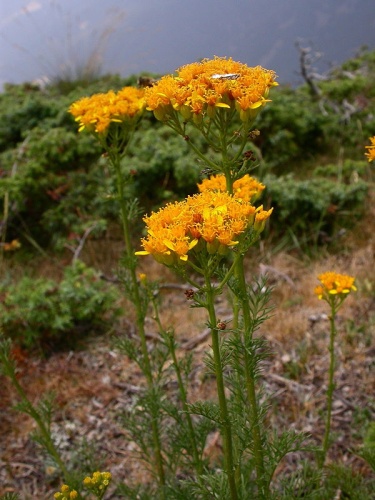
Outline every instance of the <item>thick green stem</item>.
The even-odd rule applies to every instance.
[[[328,384],[327,391],[327,411],[325,432],[323,440],[321,457],[320,458],[320,465],[321,469],[324,466],[329,445],[332,412],[333,394],[335,386],[334,379],[335,357],[334,347],[335,335],[336,337],[335,318],[336,314],[335,301],[332,299],[331,304],[330,327],[330,334],[329,351],[330,355],[329,374]]]
[[[243,332],[245,372],[247,397],[249,402],[249,414],[253,440],[253,451],[257,474],[257,483],[259,491],[262,495],[262,498],[267,498],[269,493],[267,483],[265,479],[264,454],[261,432],[261,426],[255,383],[253,366],[254,362],[248,349],[251,343],[253,335],[253,324],[251,320],[250,307],[247,298],[246,281],[244,271],[244,256],[238,260],[236,271],[237,279],[242,292],[240,300],[243,316]]]
[[[124,191],[124,183],[121,172],[120,161],[120,155],[115,153],[109,156],[116,173],[117,181],[118,199],[120,204],[125,250],[128,258],[130,275],[132,284],[132,296],[136,312],[136,322],[140,339],[144,370],[149,390],[155,395],[155,390],[150,360],[147,345],[144,323],[144,316],[141,298],[136,273],[136,266],[132,264],[134,251],[131,241],[131,235],[130,226]],[[154,447],[156,467],[160,485],[163,487],[166,483],[161,448],[160,431],[158,423],[158,415],[152,415],[152,422],[151,420]]]
[[[212,345],[215,367],[216,381],[223,435],[223,446],[224,452],[225,470],[227,474],[231,498],[233,500],[238,499],[237,487],[235,480],[235,473],[233,453],[232,431],[225,393],[224,379],[222,365],[220,347],[219,333],[216,327],[217,321],[214,305],[214,292],[212,288],[210,278],[206,276],[205,282],[207,302],[206,306],[208,311],[211,327],[211,333]]]

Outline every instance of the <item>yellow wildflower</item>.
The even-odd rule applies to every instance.
[[[157,120],[168,121],[174,113],[180,113],[184,121],[192,119],[198,124],[205,115],[212,119],[217,109],[237,109],[242,120],[247,122],[255,117],[261,106],[266,104],[270,87],[277,85],[275,81],[276,76],[274,72],[260,67],[251,67],[230,59],[216,57],[212,60],[206,59],[201,62],[186,65],[176,70],[176,76],[168,75],[162,78],[154,85],[146,89],[145,94],[147,109],[153,111]]]
[[[147,275],[144,273],[139,273],[138,277],[140,282],[143,284],[145,284],[147,281]]]
[[[375,160],[375,136],[369,138],[371,142],[371,145],[369,146],[365,146],[368,151],[368,152],[364,155],[368,157],[368,161],[370,162]]]
[[[339,295],[342,297],[348,294],[352,291],[356,291],[357,289],[354,285],[355,278],[347,275],[339,274],[332,272],[327,272],[317,276],[322,285],[317,286],[314,291],[320,300],[321,299],[328,295]]]
[[[65,484],[61,486],[61,492],[58,492],[54,494],[54,498],[57,500],[74,500],[78,498],[78,494],[76,490],[71,490],[69,486]]]
[[[170,204],[148,217],[144,218],[147,228],[147,237],[141,241],[144,250],[136,252],[136,255],[146,255],[150,254],[159,262],[169,266],[176,265],[179,261],[187,261],[189,252],[193,250],[200,251],[203,241],[208,252],[224,254],[231,247],[237,245],[241,234],[251,227],[258,214],[263,214],[264,221],[269,216],[272,210],[264,213],[261,206],[258,210],[252,205],[225,192],[207,190],[181,201]]]
[[[254,202],[265,188],[266,186],[247,174],[233,183],[233,196],[246,202]],[[220,174],[203,180],[198,186],[199,191],[202,192],[208,190],[219,191],[226,192],[226,180],[224,175]]]
[[[86,130],[100,134],[105,134],[112,123],[117,123],[133,125],[137,120],[145,108],[144,94],[144,90],[131,87],[125,87],[117,92],[110,91],[106,93],[95,94],[90,97],[85,97],[75,102],[70,106],[69,111],[75,118],[79,125],[79,131]]]
[[[112,477],[110,472],[103,472],[95,471],[91,477],[86,477],[83,481],[84,486],[95,494],[97,495],[100,494],[100,498],[102,498],[103,493],[108,486],[110,482]]]

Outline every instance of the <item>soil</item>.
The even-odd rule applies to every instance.
[[[312,293],[319,273],[330,270],[356,276],[358,292],[349,296],[339,313],[337,323],[335,389],[332,422],[332,430],[335,441],[329,451],[328,462],[349,465],[355,471],[366,476],[371,474],[369,467],[356,453],[362,443],[367,426],[375,414],[374,382],[375,278],[374,259],[375,255],[374,213],[341,241],[341,250],[334,255],[322,252],[319,258],[314,260],[288,252],[275,254],[261,247],[248,259],[248,275],[268,273],[270,283],[274,288],[272,299],[275,306],[274,314],[258,331],[269,343],[272,353],[263,364],[261,381],[267,394],[272,394],[272,405],[268,422],[276,430],[288,428],[308,432],[317,444],[321,442],[324,431],[323,413],[326,405],[327,373],[329,360],[328,343],[329,322],[327,305]],[[116,483],[123,481],[138,482],[147,480],[147,472],[134,456],[135,445],[128,439],[118,417],[121,410],[132,404],[144,381],[137,367],[125,356],[113,348],[112,335],[108,334],[90,337],[78,350],[54,353],[45,358],[19,350],[13,351],[18,363],[18,378],[33,403],[39,401],[42,394],[53,390],[56,396],[52,432],[66,460],[80,460],[71,450],[84,439],[96,447],[95,458],[104,457],[101,470],[110,470]],[[57,472],[46,460],[39,447],[30,437],[35,425],[31,418],[13,409],[19,399],[8,380],[2,377],[0,387],[0,494],[17,491],[22,499],[50,499],[62,484]],[[203,355],[211,346],[203,311],[189,308],[184,291],[187,287],[148,258],[141,263],[150,278],[162,276],[163,286],[162,317],[166,325],[174,325],[180,346],[179,355],[194,352],[194,367],[191,382],[191,398],[214,398],[213,386],[204,377]],[[206,444],[206,454],[213,459],[220,453],[220,441],[214,432]],[[157,327],[150,315],[146,322],[149,348],[153,348],[158,340]],[[118,330],[120,335],[136,336],[132,315],[124,317]],[[300,457],[291,454],[281,462],[277,475],[294,470]],[[222,298],[217,305],[219,316],[224,320],[230,316],[230,307]],[[90,265],[90,254],[99,255],[88,248],[86,258]],[[111,490],[106,498],[120,498]]]

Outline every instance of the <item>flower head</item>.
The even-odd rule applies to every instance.
[[[352,291],[356,291],[357,290],[354,284],[355,278],[347,275],[339,274],[332,272],[327,272],[317,276],[322,285],[317,286],[314,291],[319,299],[329,299],[330,296],[338,296],[342,299],[346,296]]]
[[[242,200],[245,202],[253,202],[258,199],[261,193],[266,188],[263,184],[247,174],[233,183],[233,196],[238,199]],[[198,186],[199,191],[202,192],[208,190],[226,192],[226,180],[224,175],[220,174],[203,180]]]
[[[207,190],[189,197],[183,201],[170,204],[149,216],[144,218],[147,228],[147,237],[142,240],[143,251],[136,252],[137,255],[146,255],[151,254],[158,262],[171,266],[188,261],[188,256],[191,251],[200,251],[204,249],[211,254],[215,253],[224,254],[232,247],[238,245],[241,235],[253,226],[259,209],[257,209],[249,203],[225,192]]]
[[[175,113],[179,113],[184,121],[192,120],[198,125],[204,117],[213,118],[219,109],[230,110],[236,109],[242,121],[247,122],[254,119],[260,108],[268,102],[267,97],[271,86],[278,85],[275,81],[276,76],[274,72],[260,67],[251,67],[230,59],[215,57],[213,60],[206,59],[201,62],[186,65],[178,69],[175,76],[167,75],[154,85],[146,89],[145,96],[148,109],[154,112],[155,117],[159,120],[166,121]]]
[[[100,495],[100,498],[102,498],[105,491],[109,485],[112,478],[111,472],[100,472],[98,471],[93,473],[92,477],[86,477],[83,481],[84,486],[90,491],[97,495]]]
[[[107,133],[111,123],[118,123],[128,125],[133,125],[137,120],[145,108],[144,94],[144,90],[131,87],[125,87],[118,92],[110,91],[106,93],[95,94],[90,97],[85,97],[75,102],[70,106],[69,111],[80,125],[79,132],[85,129],[98,134],[103,134]]]
[[[375,136],[369,138],[371,143],[371,145],[369,146],[365,146],[368,151],[368,152],[364,155],[368,157],[368,161],[370,162],[375,160]]]
[[[78,498],[78,494],[76,490],[71,490],[69,486],[65,484],[61,486],[61,491],[54,494],[54,498],[57,500],[74,500]]]

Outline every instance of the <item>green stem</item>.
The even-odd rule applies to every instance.
[[[250,126],[248,126],[246,130],[244,126],[243,129],[243,138],[240,146],[237,153],[236,154],[233,159],[233,162],[235,162],[239,161],[240,158],[248,141],[249,141],[248,132],[250,130]]]
[[[117,181],[118,198],[120,203],[124,242],[125,242],[125,249],[129,262],[129,269],[132,285],[132,292],[134,304],[136,311],[136,322],[140,339],[145,374],[149,390],[155,395],[155,390],[150,359],[149,356],[144,325],[144,316],[141,298],[136,273],[136,265],[132,264],[134,257],[134,250],[131,241],[131,237],[130,224],[125,200],[123,179],[121,174],[120,155],[114,153],[110,154],[111,161],[116,173]],[[154,446],[156,466],[159,482],[162,487],[166,485],[161,448],[160,431],[158,423],[158,415],[152,415],[152,430]]]
[[[199,150],[186,134],[184,127],[181,126],[180,120],[177,112],[173,119],[169,123],[168,121],[168,126],[173,129],[176,133],[185,138],[186,141],[189,146],[202,161],[215,172],[221,170],[218,165],[207,158],[207,156]],[[216,144],[212,143],[207,135],[204,130],[200,130],[206,140],[208,145],[209,145],[215,149]]]
[[[206,306],[209,314],[209,318],[211,326],[211,333],[212,345],[215,367],[217,391],[219,403],[223,434],[223,442],[225,469],[227,474],[231,498],[233,500],[238,499],[237,486],[236,487],[233,453],[232,431],[226,399],[221,357],[220,346],[219,333],[216,327],[217,321],[214,305],[214,291],[211,285],[210,276],[205,276],[205,281],[207,302]]]
[[[267,483],[265,479],[264,454],[261,432],[261,425],[255,384],[253,364],[255,360],[251,360],[251,356],[248,349],[252,341],[253,333],[253,325],[251,318],[249,302],[245,297],[247,296],[246,283],[244,269],[244,255],[237,262],[236,274],[239,285],[242,291],[241,296],[239,299],[242,309],[244,326],[243,331],[244,353],[245,369],[247,397],[249,402],[249,412],[253,441],[253,451],[257,475],[257,483],[259,491],[262,495],[262,498],[267,498],[269,493]]]
[[[241,258],[241,254],[236,254],[236,255],[231,266],[222,280],[216,289],[217,293],[221,293],[225,285],[233,275],[233,273],[237,265],[237,261]],[[237,322],[235,327],[233,328],[237,328]]]
[[[189,435],[195,465],[197,474],[199,479],[203,471],[203,464],[199,454],[196,439],[194,428],[191,416],[189,410],[187,402],[187,395],[186,391],[181,374],[181,372],[176,355],[174,339],[171,336],[169,346],[172,357],[177,378],[180,395],[182,406],[186,419],[188,425]]]
[[[220,129],[220,145],[222,160],[223,170],[226,180],[226,187],[229,194],[233,194],[233,180],[232,175],[231,168],[233,164],[230,161],[228,157],[228,147],[226,137],[226,128],[224,123]]]
[[[171,332],[166,332],[161,322],[158,307],[155,299],[153,296],[152,301],[154,312],[154,318],[158,325],[159,330],[166,342],[173,361],[174,368],[176,375],[184,414],[185,414],[188,427],[190,443],[191,443],[192,451],[198,477],[203,473],[203,465],[198,450],[194,428],[187,402],[187,394],[181,373],[180,366],[176,354],[176,345],[174,337]]]
[[[190,141],[188,141],[189,146],[190,146],[200,159],[205,162],[206,165],[216,172],[222,169],[215,163],[210,160]]]
[[[322,453],[320,459],[320,465],[321,469],[324,466],[329,445],[330,432],[331,426],[332,407],[333,399],[333,394],[335,386],[334,379],[335,358],[334,345],[335,338],[336,334],[335,321],[336,311],[337,313],[335,301],[334,299],[330,301],[331,308],[330,323],[330,332],[329,351],[330,355],[329,374],[327,392],[327,411],[325,432],[322,445]]]

